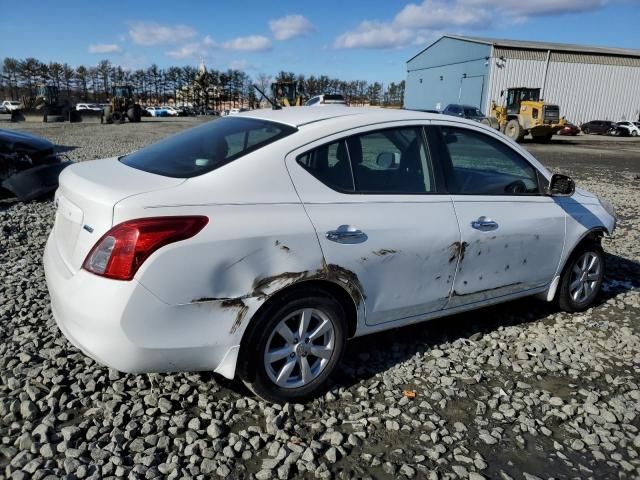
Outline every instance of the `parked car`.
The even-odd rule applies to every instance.
[[[596,120],[591,121],[581,125],[581,129],[583,133],[588,134],[616,135],[619,133],[618,128],[616,123],[610,121]]]
[[[29,201],[50,194],[57,188],[59,173],[71,163],[56,153],[55,145],[47,139],[21,131],[0,129],[0,199],[11,195],[21,201]]]
[[[22,106],[21,102],[17,101],[9,100],[4,100],[1,105],[4,111],[8,113],[12,112],[13,111],[19,110],[23,107]]]
[[[578,135],[581,131],[579,127],[571,123],[566,123],[564,127],[560,130],[558,132],[559,135],[574,136]]]
[[[258,396],[283,404],[317,395],[338,367],[347,339],[535,294],[569,312],[589,309],[601,288],[605,266],[600,237],[614,231],[615,215],[612,205],[585,190],[577,190],[569,177],[551,173],[528,152],[496,131],[474,121],[405,110],[330,107],[315,109],[254,110],[203,124],[119,158],[76,163],[63,171],[55,200],[59,211],[43,257],[54,318],[68,339],[96,361],[125,372],[211,370],[231,379],[237,374]]]
[[[408,109],[406,110],[412,111],[423,112],[428,113],[441,114],[442,112],[438,110],[434,109]]]
[[[177,107],[176,110],[178,112],[178,116],[183,117],[196,115],[196,113],[191,107],[185,106],[180,106],[182,107]]]
[[[153,107],[147,107],[146,110],[152,117],[164,117],[169,116],[169,113],[165,108],[152,106]]]
[[[468,119],[474,120],[480,122],[486,119],[486,116],[476,107],[468,105],[452,104],[448,104],[442,112],[442,114],[447,115],[455,116]]]
[[[246,108],[233,108],[228,111],[227,115],[236,115],[240,113],[248,111],[248,109]]]
[[[336,105],[340,105],[347,106],[347,103],[343,95],[339,94],[321,94],[323,95],[318,95],[311,98],[305,103],[305,106],[319,106]]]
[[[632,122],[628,121],[621,121],[617,123],[617,127],[620,135],[625,136],[630,136],[635,137],[640,134],[640,128]]]
[[[99,104],[89,103],[78,103],[75,107],[77,111],[89,110],[94,111],[102,111],[103,109]]]
[[[159,108],[161,108],[167,112],[167,116],[178,116],[178,112],[174,107],[168,106],[163,106]]]

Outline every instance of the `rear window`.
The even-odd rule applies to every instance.
[[[179,178],[190,178],[204,174],[291,134],[297,130],[293,127],[263,120],[237,117],[218,119],[169,137],[130,154],[120,158],[121,162],[133,168],[165,176]]]

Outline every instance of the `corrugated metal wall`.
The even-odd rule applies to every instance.
[[[570,121],[578,124],[594,119],[618,121],[624,119],[638,122],[640,113],[640,58],[560,52],[551,52],[543,95],[545,100],[560,105],[562,115]],[[522,86],[533,87],[543,87],[547,55],[547,51],[506,48],[494,48],[490,64],[490,78],[485,110],[489,110],[491,100],[500,101],[500,91],[512,87]]]

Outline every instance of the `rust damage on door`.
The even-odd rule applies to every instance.
[[[456,260],[460,263],[463,261],[465,254],[467,248],[469,244],[466,242],[462,242],[456,241],[451,244],[448,248],[449,256],[449,264]]]

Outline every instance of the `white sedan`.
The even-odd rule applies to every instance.
[[[594,304],[603,280],[605,264],[600,239],[615,229],[613,206],[588,192],[576,189],[570,177],[550,173],[531,154],[495,130],[472,121],[428,113],[394,110],[334,107],[255,110],[203,124],[122,157],[73,164],[62,172],[56,197],[57,217],[45,249],[44,264],[53,313],[61,330],[74,345],[99,362],[125,372],[212,370],[230,379],[237,375],[258,395],[276,402],[297,401],[318,394],[336,369],[347,339],[531,295],[556,303],[565,311],[581,311]]]
[[[620,121],[622,122],[617,122],[618,130],[626,135],[635,137],[640,135],[640,128],[634,122],[626,121]]]

